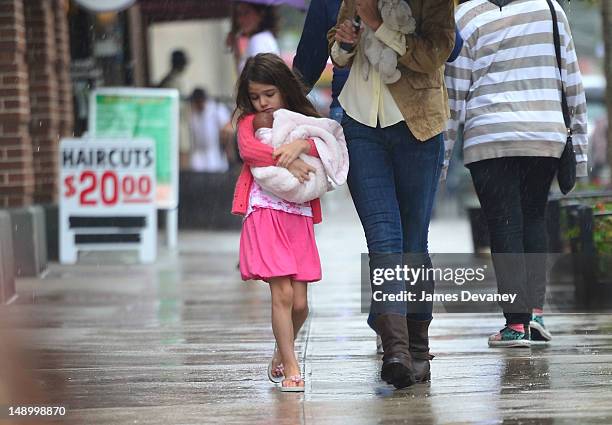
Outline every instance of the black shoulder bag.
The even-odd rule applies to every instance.
[[[559,162],[559,166],[557,174],[557,178],[560,190],[564,194],[569,193],[574,187],[576,183],[576,171],[577,163],[572,140],[571,120],[564,87],[563,88],[561,54],[560,43],[560,39],[558,26],[557,15],[551,0],[547,0],[552,16],[554,42],[557,62],[560,74],[561,84],[561,100],[562,108],[565,124],[567,131],[567,141]]]

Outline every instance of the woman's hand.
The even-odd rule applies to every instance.
[[[273,154],[273,158],[277,160],[277,166],[280,166],[286,168],[298,158],[300,154],[304,153],[308,153],[310,150],[310,145],[308,141],[304,139],[298,139],[290,143],[284,145],[274,150]]]
[[[315,168],[309,165],[302,160],[298,158],[291,163],[287,168],[299,181],[301,183],[310,179],[309,172],[316,172]]]
[[[377,0],[356,0],[356,7],[357,13],[365,24],[369,27],[374,31],[378,30],[383,21],[380,15],[377,4]]]
[[[346,43],[351,45],[355,45],[358,41],[361,30],[359,32],[355,30],[352,21],[347,19],[343,22],[336,28],[335,39],[338,43]]]

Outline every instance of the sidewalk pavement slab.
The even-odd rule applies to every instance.
[[[43,277],[18,279],[19,302],[4,309],[10,319],[2,322],[5,329],[13,327],[37,362],[31,372],[44,391],[48,404],[68,407],[64,423],[73,424],[321,424],[385,424],[508,423],[537,424],[612,423],[612,324],[607,315],[549,315],[546,322],[555,334],[550,348],[502,350],[487,348],[487,336],[503,325],[501,314],[438,314],[431,325],[432,381],[397,392],[379,380],[380,359],[375,350],[375,338],[359,308],[359,254],[366,251],[362,231],[351,205],[339,195],[340,201],[324,204],[324,223],[316,229],[325,278],[310,288],[311,315],[298,339],[297,349],[307,383],[306,394],[283,394],[267,380],[266,369],[274,344],[270,323],[269,289],[261,282],[242,283],[236,267],[239,234],[222,232],[181,232],[178,253],[161,252],[159,262],[150,266],[137,265],[129,255],[85,255],[75,267],[52,263]],[[469,227],[466,222],[433,222],[430,233],[432,250],[469,252]]]

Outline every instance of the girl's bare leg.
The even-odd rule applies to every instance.
[[[294,334],[294,338],[296,338],[309,313],[307,293],[307,283],[298,281],[292,281],[293,293],[293,301],[292,318]]]
[[[294,332],[292,319],[293,289],[290,278],[282,277],[280,278],[274,278],[269,281],[272,301],[272,326],[278,348],[284,368],[285,377],[300,375],[300,371],[298,363],[296,359],[294,345]],[[295,386],[296,384],[291,381],[286,381],[285,386]]]

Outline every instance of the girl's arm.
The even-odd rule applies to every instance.
[[[254,114],[251,114],[238,121],[238,134],[237,136],[240,155],[246,165],[258,167],[272,166],[276,165],[276,161],[273,158],[273,148],[263,143],[255,137],[253,127]]]
[[[297,139],[290,143],[282,145],[274,150],[273,154],[273,158],[277,160],[277,165],[283,167],[288,168],[292,162],[299,158],[300,154],[306,154],[318,158],[319,156],[315,143],[312,139]]]

